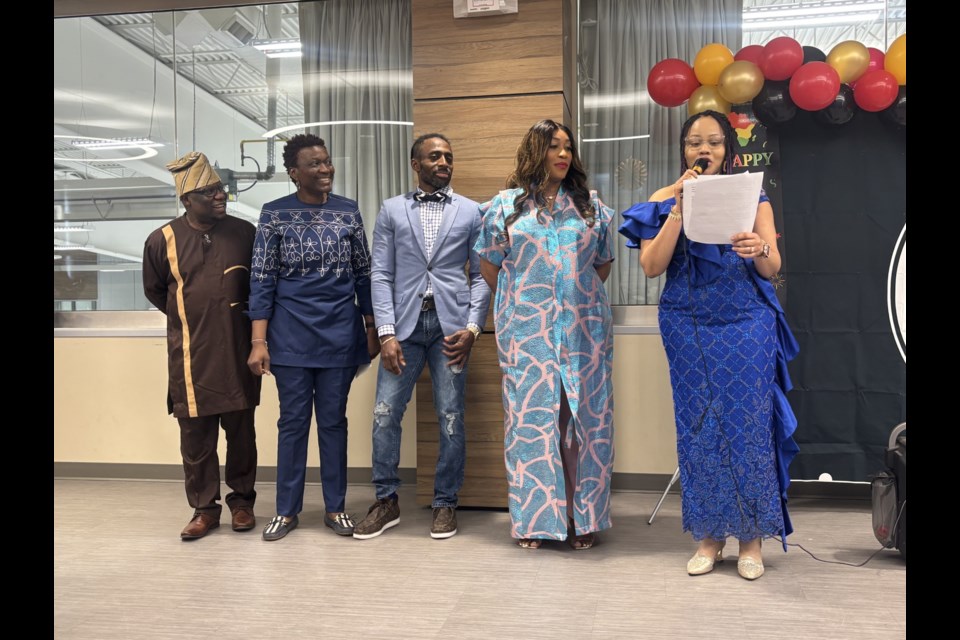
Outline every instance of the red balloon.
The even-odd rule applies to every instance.
[[[781,81],[790,78],[803,64],[804,55],[802,46],[795,40],[789,37],[779,37],[772,40],[764,46],[758,65],[767,80]]]
[[[789,92],[791,98],[798,108],[809,111],[817,111],[825,108],[833,103],[840,90],[840,78],[838,72],[825,62],[811,62],[801,66],[792,76],[789,85]]]
[[[668,107],[678,106],[684,103],[700,85],[691,66],[681,59],[670,58],[661,61],[655,65],[648,76],[647,89],[650,96],[657,104]]]
[[[884,59],[885,55],[883,51],[869,46],[868,50],[870,58],[867,69],[864,74],[877,69],[884,69]],[[857,81],[848,83],[853,90],[856,87]]]
[[[759,62],[763,52],[764,47],[760,45],[748,45],[748,46],[741,48],[734,57],[735,62],[736,61],[746,60],[760,66]]]
[[[869,71],[859,78],[854,93],[854,100],[861,109],[870,112],[878,112],[890,107],[897,98],[899,87],[896,77],[891,73],[882,69]]]

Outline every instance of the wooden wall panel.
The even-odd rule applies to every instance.
[[[447,0],[414,0],[412,17],[414,100],[527,93],[563,92],[562,25],[561,0],[525,0],[519,4],[519,13],[454,19],[451,2]]]
[[[469,364],[464,415],[467,456],[464,483],[459,495],[461,506],[506,507],[507,488],[503,456],[504,420],[502,401],[501,375],[494,336],[485,333],[474,347]],[[417,504],[430,505],[433,498],[433,481],[440,437],[429,371],[426,367],[417,384]]]
[[[450,139],[455,155],[454,174],[452,182],[455,191],[482,203],[488,200],[504,187],[506,178],[513,169],[517,148],[524,133],[538,120],[548,118],[560,121],[563,117],[563,96],[555,94],[455,100],[414,102],[414,136],[435,131],[443,133]]]
[[[412,30],[415,136],[436,131],[450,138],[455,156],[453,186],[456,192],[483,203],[505,187],[506,178],[513,169],[517,148],[523,135],[536,121],[546,118],[562,121],[571,117],[564,101],[563,0],[522,0],[518,14],[454,19],[450,0],[413,0]],[[467,438],[467,461],[460,505],[507,508],[507,486],[503,456],[503,420],[501,378],[494,336],[487,332],[474,348],[468,372],[465,418]],[[417,384],[417,503],[431,504],[439,435],[429,375],[426,371]],[[494,328],[491,310],[484,328],[490,333]]]

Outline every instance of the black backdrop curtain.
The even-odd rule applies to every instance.
[[[791,478],[814,479],[826,471],[836,480],[862,481],[883,467],[883,453],[891,428],[906,420],[906,363],[897,346],[888,313],[888,273],[897,242],[906,222],[906,129],[890,126],[875,114],[860,111],[850,123],[838,126],[822,126],[801,110],[794,119],[779,128],[783,213],[783,239],[788,257],[783,270],[789,295],[785,313],[802,350],[790,369],[795,389],[789,394],[799,422],[796,438],[801,450],[791,467]]]

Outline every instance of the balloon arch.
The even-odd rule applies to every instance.
[[[747,45],[734,55],[726,46],[717,43],[707,44],[697,53],[692,67],[683,60],[671,58],[660,61],[651,70],[647,83],[648,94],[659,106],[674,107],[688,102],[688,113],[692,115],[708,109],[730,114],[732,105],[751,103],[754,116],[767,127],[775,127],[789,121],[799,109],[814,112],[815,119],[825,124],[840,125],[852,120],[858,109],[880,113],[885,119],[902,126],[906,125],[906,34],[897,38],[885,53],[852,40],[839,43],[826,54],[814,47],[802,46],[791,37],[778,37],[763,45]]]

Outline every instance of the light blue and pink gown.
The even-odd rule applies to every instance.
[[[495,299],[495,321],[505,413],[505,456],[513,537],[564,540],[568,535],[568,501],[573,501],[572,513],[577,536],[611,527],[610,494],[613,465],[613,353],[612,314],[604,285],[595,269],[613,260],[611,224],[614,212],[590,192],[597,217],[592,227],[580,216],[569,193],[560,188],[552,212],[538,211],[531,200],[524,203],[524,212],[505,229],[504,222],[514,211],[514,202],[521,189],[507,189],[482,206],[483,226],[475,248],[481,257],[500,268]],[[579,448],[573,496],[566,495],[561,447]],[[572,416],[562,443],[559,422],[561,393],[565,391]]]

